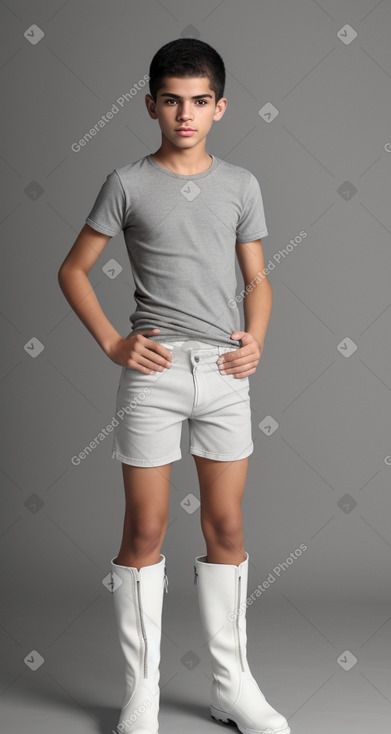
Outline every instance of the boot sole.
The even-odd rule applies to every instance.
[[[231,722],[235,723],[239,730],[243,734],[261,734],[253,729],[249,729],[240,725],[238,721],[231,715],[229,715],[211,706],[210,709],[212,718],[223,723],[227,723]],[[290,734],[291,731],[289,726],[282,729],[274,730],[269,729],[263,730],[262,734]]]

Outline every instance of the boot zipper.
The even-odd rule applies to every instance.
[[[147,661],[147,638],[144,624],[142,604],[141,598],[140,581],[139,575],[137,571],[137,590],[138,604],[139,616],[142,634],[144,646],[143,664],[144,672],[144,678],[148,678]]]
[[[245,670],[243,662],[242,652],[240,643],[239,622],[239,616],[237,613],[236,622],[236,626],[237,644],[239,655],[239,659],[242,672]],[[238,590],[236,608],[238,611],[240,606],[241,588],[241,573],[239,570],[238,575]],[[197,584],[197,580],[198,574],[196,569],[196,565],[194,565],[194,584]]]
[[[245,669],[243,663],[242,653],[240,641],[239,618],[240,607],[241,589],[241,573],[242,572],[238,571],[238,592],[237,596],[236,617],[236,628],[238,644],[239,659],[241,668],[243,672]]]
[[[168,578],[166,572],[166,565],[164,568],[164,577],[163,581],[164,581],[165,592],[168,593]]]

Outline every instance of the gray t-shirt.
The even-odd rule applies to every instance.
[[[197,339],[221,346],[241,346],[241,342],[230,338],[231,333],[240,329],[240,316],[235,299],[237,282],[235,270],[235,242],[244,243],[268,236],[261,192],[257,178],[249,171],[213,156],[211,166],[204,172],[189,176],[172,172],[160,165],[150,154],[134,162],[113,170],[107,177],[86,220],[91,227],[107,235],[116,236],[122,229],[134,279],[136,309],[129,317],[133,327],[131,335],[148,328],[159,327],[161,332],[153,338]]]

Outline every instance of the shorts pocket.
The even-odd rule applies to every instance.
[[[220,370],[219,371],[220,376],[228,381],[233,382],[234,385],[249,387],[249,380],[248,376],[247,376],[240,378],[235,377],[234,374],[230,373],[227,375],[221,375]]]
[[[153,385],[166,375],[171,369],[172,371],[175,358],[173,358],[170,368],[162,365],[163,369],[161,372],[158,368],[153,375],[153,373],[146,373],[134,368],[128,368],[124,367],[124,375],[122,378],[120,386],[126,377],[127,386],[134,390],[147,385]]]
[[[249,378],[248,376],[240,378],[235,377],[233,373],[225,374],[221,374],[219,367],[216,362],[216,367],[219,377],[224,380],[227,384],[232,383],[233,389],[237,390],[244,389],[249,390]]]

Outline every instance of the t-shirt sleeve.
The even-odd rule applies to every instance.
[[[124,227],[125,197],[125,193],[118,174],[114,169],[107,177],[100,190],[90,212],[85,221],[88,224],[93,228],[104,234],[114,236],[120,232]]]
[[[249,171],[249,179],[247,185],[244,190],[242,202],[242,212],[237,227],[237,234],[236,238],[237,242],[242,243],[249,242],[263,237],[268,236],[268,232],[265,219],[263,201],[260,187],[257,178]]]

